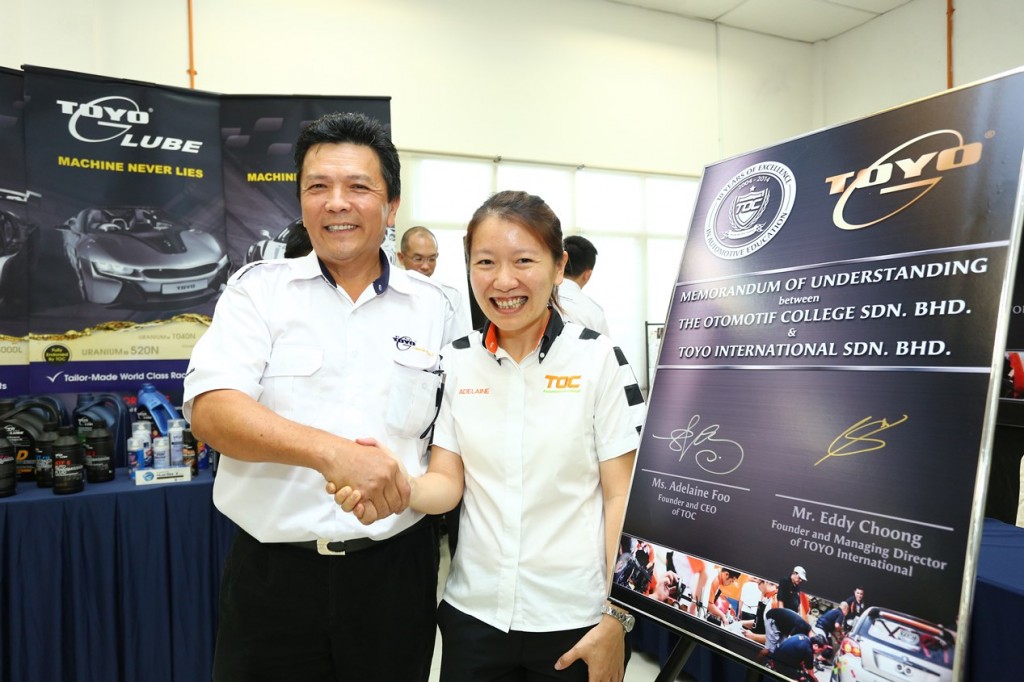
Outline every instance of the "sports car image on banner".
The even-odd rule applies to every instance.
[[[952,667],[955,641],[955,634],[947,628],[900,613],[873,606],[867,609],[853,625],[849,634],[844,640],[836,658],[832,681],[837,682],[883,682],[909,680],[927,680],[935,682],[951,682],[953,675]]]
[[[26,314],[28,270],[26,243],[34,226],[12,212],[0,208],[0,317],[15,313],[22,316]]]
[[[222,292],[230,270],[228,258],[224,248],[214,236],[176,221],[155,207],[93,207],[82,210],[57,228],[63,236],[64,253],[75,275],[82,300],[98,304],[131,307],[180,307],[181,303],[206,300]]]
[[[38,231],[32,211],[38,204],[40,193],[28,190],[24,171],[23,96],[23,78],[20,73],[0,67],[0,397],[16,397],[25,393],[28,385],[28,342],[25,336],[29,331],[30,289],[29,242]]]
[[[283,229],[275,235],[265,229],[260,231],[261,238],[250,246],[246,253],[245,262],[246,264],[259,260],[266,260],[298,256],[309,252],[313,248],[300,218],[291,222]]]

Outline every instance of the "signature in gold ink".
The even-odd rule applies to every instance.
[[[869,416],[862,419],[848,428],[831,442],[827,454],[813,465],[816,466],[830,457],[842,457],[869,452],[881,449],[887,445],[886,441],[879,438],[873,438],[874,435],[903,423],[909,418],[905,413],[901,418],[894,422],[890,422],[884,418],[876,420]]]

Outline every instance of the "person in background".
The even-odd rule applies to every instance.
[[[299,134],[295,154],[300,213],[314,251],[298,258],[254,262],[237,271],[220,297],[210,326],[194,348],[184,382],[184,410],[195,434],[222,453],[213,492],[216,507],[240,527],[224,569],[213,675],[215,681],[363,679],[427,681],[433,652],[438,558],[435,528],[424,514],[407,508],[410,491],[405,471],[418,475],[426,471],[426,434],[435,415],[440,377],[433,373],[442,347],[452,339],[452,305],[437,285],[391,267],[381,247],[387,226],[394,220],[400,201],[400,157],[379,122],[357,114],[329,114],[311,123]],[[324,489],[325,479],[359,487],[372,514],[389,517],[367,528],[339,509]]]
[[[397,256],[398,261],[406,270],[416,272],[431,279],[435,270],[439,251],[437,239],[429,229],[423,226],[415,226],[408,229],[402,236],[400,243],[400,250]],[[435,280],[445,293],[455,310],[454,334],[457,338],[468,333],[473,329],[468,310],[468,306],[464,304],[461,292],[453,287]],[[454,556],[457,546],[461,508],[461,503],[441,517],[440,527],[442,538],[446,538],[449,556]]]
[[[626,634],[634,617],[607,601],[644,405],[635,378],[620,351],[606,337],[560,316],[556,291],[565,263],[559,219],[542,199],[524,192],[505,191],[493,195],[476,211],[466,230],[473,295],[489,322],[443,351],[447,379],[427,474],[410,479],[412,508],[436,514],[452,508],[465,491],[460,537],[438,614],[443,643],[441,681],[558,679],[618,682],[623,678]],[[342,508],[369,522],[375,517],[360,508],[358,490],[342,489],[335,496]]]
[[[414,226],[404,233],[400,242],[400,250],[397,255],[398,261],[406,270],[417,272],[428,278],[433,276],[439,254],[438,244],[435,235],[425,226]],[[455,330],[457,335],[468,333],[472,328],[468,312],[468,306],[464,305],[461,291],[446,284],[437,282],[449,298],[456,312]]]
[[[415,226],[408,229],[403,235],[400,242],[400,251],[398,255],[398,262],[407,270],[419,272],[426,277],[431,277],[436,269],[436,265],[439,254],[436,238],[430,230],[423,226]]]
[[[815,632],[807,621],[797,613],[787,608],[774,608],[765,612],[765,646],[757,653],[758,659],[767,657],[776,671],[793,677],[802,676],[814,679],[815,657],[829,655],[827,638],[819,632]]]
[[[779,607],[776,598],[778,587],[776,583],[762,579],[758,579],[758,588],[760,596],[753,619],[745,620],[741,623],[743,636],[762,645],[766,642],[766,635],[765,614],[770,610]]]
[[[841,603],[840,606],[844,611],[845,617],[845,629],[849,629],[855,619],[863,613],[866,608],[866,604],[864,600],[865,592],[863,587],[858,586],[854,590],[853,594]]]
[[[725,625],[731,622],[731,616],[722,608],[723,588],[733,585],[740,576],[739,572],[733,569],[721,567],[712,582],[709,588],[706,607],[708,613],[707,620],[718,625]]]
[[[777,598],[781,606],[796,612],[805,619],[807,618],[807,609],[805,601],[802,597],[803,593],[803,588],[802,583],[808,579],[804,568],[800,566],[795,566],[789,577],[780,581]]]
[[[750,576],[741,588],[740,598],[739,619],[743,622],[751,622],[755,620],[758,607],[762,595],[760,587],[762,582],[760,578]]]
[[[836,606],[827,610],[818,617],[815,623],[815,628],[819,630],[827,636],[830,642],[833,647],[838,647],[841,643],[845,635],[844,626],[845,614],[843,608]]]
[[[567,318],[604,335],[609,335],[608,324],[603,310],[600,305],[582,291],[591,278],[596,262],[597,250],[590,241],[578,234],[564,238],[564,248],[568,258],[565,268],[564,280],[558,287],[559,300]]]

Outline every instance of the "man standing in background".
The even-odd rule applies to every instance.
[[[790,577],[779,582],[778,599],[781,606],[798,613],[806,619],[808,611],[803,598],[803,582],[807,580],[807,575],[805,569],[800,566],[795,566],[792,571]]]
[[[407,270],[419,272],[426,277],[431,277],[435,269],[439,253],[436,238],[428,228],[421,226],[414,226],[406,231],[402,236],[398,258],[399,263]]]
[[[407,271],[417,272],[428,278],[433,276],[439,254],[438,244],[435,235],[425,226],[415,226],[408,229],[401,238],[400,250],[397,255],[398,261]],[[454,330],[457,337],[468,334],[472,329],[466,305],[464,304],[462,294],[455,288],[435,280],[436,284],[442,288],[455,310],[455,319]]]
[[[558,299],[568,319],[607,336],[610,335],[604,312],[600,305],[584,293],[582,289],[590,281],[596,261],[597,250],[590,241],[580,235],[573,235],[564,239],[564,248],[568,255],[563,281],[558,287]]]
[[[397,255],[398,261],[407,271],[418,273],[430,279],[435,271],[439,250],[437,240],[433,233],[425,226],[414,226],[405,231],[400,242],[400,250]],[[459,338],[472,332],[472,324],[462,294],[453,287],[435,280],[435,284],[440,287],[450,302],[454,310],[453,327],[454,338]],[[454,555],[458,539],[459,525],[462,504],[460,503],[452,510],[444,514],[440,530],[446,538],[450,556]]]

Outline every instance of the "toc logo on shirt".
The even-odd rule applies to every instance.
[[[566,376],[546,375],[547,385],[545,392],[579,392],[580,388],[579,380],[581,379],[581,375]]]

